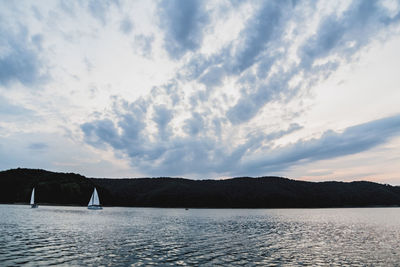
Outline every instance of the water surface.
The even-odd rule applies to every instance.
[[[27,206],[19,205],[0,205],[0,266],[31,265],[80,265],[91,266],[108,265],[123,266],[176,265],[191,266],[238,265],[255,266],[308,265],[397,266],[400,261],[400,208],[328,209],[188,209],[128,208],[105,208],[100,211],[88,210],[84,207],[69,207],[41,206],[37,209],[31,209]]]

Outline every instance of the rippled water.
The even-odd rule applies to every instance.
[[[250,265],[310,265],[395,266],[400,263],[400,208],[350,209],[284,209],[280,210],[192,209],[122,208],[105,208],[100,211],[88,210],[84,207],[67,207],[41,206],[37,209],[31,209],[27,206],[11,205],[0,205],[0,266],[31,265],[112,265],[122,266],[177,265]]]

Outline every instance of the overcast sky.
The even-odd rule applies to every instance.
[[[348,181],[361,179],[400,185],[400,0],[372,1],[188,1],[0,1],[0,170],[21,167],[80,173],[90,177],[124,177],[171,176],[197,179],[274,175],[313,181],[337,180]]]

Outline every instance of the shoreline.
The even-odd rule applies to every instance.
[[[151,206],[101,206],[104,208],[143,208],[166,209],[184,209],[189,210],[193,209],[197,210],[204,209],[210,209],[221,210],[225,209],[236,210],[240,210],[244,209],[249,210],[263,210],[261,209],[270,210],[274,210],[283,209],[287,210],[292,209],[296,210],[309,209],[353,209],[376,208],[400,208],[400,205],[382,205],[360,206],[343,206],[321,207],[287,207],[265,208],[239,207],[173,207]],[[61,204],[41,203],[37,203],[40,209],[41,206],[52,207],[78,207],[87,208],[87,206],[82,206],[71,204]],[[30,206],[30,203],[0,203],[0,205]]]

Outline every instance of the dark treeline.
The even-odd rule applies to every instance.
[[[40,204],[86,205],[95,185],[99,193],[101,203],[105,206],[169,207],[189,207],[230,208],[307,208],[332,207],[400,206],[400,187],[362,181],[358,182],[309,182],[292,180],[278,177],[266,177],[254,178],[246,177],[223,180],[193,180],[178,178],[147,178],[125,179],[109,179],[89,178],[73,173],[56,173],[43,170],[25,169],[15,169],[0,172],[0,203],[28,203],[32,188],[36,187],[36,200]]]
[[[93,190],[93,184],[91,180],[77,174],[69,173],[61,173],[49,172],[44,170],[30,169],[14,169],[0,172],[0,203],[16,203],[29,202],[32,189],[34,186],[36,189],[36,201],[39,203],[77,205],[85,205],[88,201]]]

